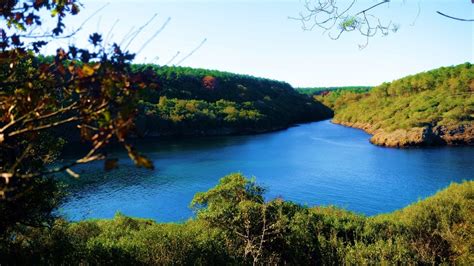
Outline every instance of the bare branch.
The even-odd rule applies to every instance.
[[[52,33],[36,35],[32,35],[31,32],[28,34],[20,35],[18,36],[27,39],[43,39],[47,38],[62,39],[67,39],[72,37],[82,30],[83,28],[86,24],[88,22],[95,16],[109,5],[111,3],[107,3],[101,7],[93,13],[81,23],[79,27],[75,29],[70,33],[66,35],[57,36]]]
[[[177,63],[176,65],[180,65],[182,63],[187,59],[190,57],[197,51],[206,43],[207,39],[206,37],[199,45],[188,54],[184,57],[178,62]]]
[[[6,134],[6,137],[11,137],[22,134],[26,133],[39,131],[51,128],[64,124],[80,120],[80,118],[78,117],[72,117],[59,121],[47,124],[32,128],[26,128],[22,129]]]
[[[140,48],[136,54],[138,54],[154,39],[164,30],[171,20],[171,18],[168,18],[162,26],[146,41],[144,43]]]
[[[307,14],[300,14],[300,18],[296,18],[290,17],[290,19],[295,19],[301,21],[303,30],[312,30],[316,27],[322,28],[324,33],[328,32],[329,37],[334,40],[338,39],[346,32],[358,31],[361,35],[365,36],[365,44],[359,46],[364,49],[368,44],[369,38],[374,36],[379,32],[386,36],[390,30],[395,31],[399,28],[390,22],[388,25],[384,25],[382,21],[370,13],[370,12],[378,7],[389,3],[391,0],[382,0],[377,3],[363,9],[357,12],[351,12],[354,8],[358,0],[352,0],[346,7],[342,9],[342,5],[337,3],[336,0],[320,0],[314,1],[306,0],[305,5]]]
[[[164,65],[169,65],[170,64],[178,57],[181,52],[179,51]]]
[[[124,50],[127,50],[128,48],[135,39],[141,32],[144,29],[157,17],[157,14],[154,14],[151,18],[136,31],[130,36],[129,42],[125,45]]]
[[[437,13],[445,17],[455,20],[467,22],[474,22],[474,19],[466,19],[454,17],[443,13],[439,11],[437,11]]]
[[[78,109],[77,104],[77,102],[75,102],[70,105],[66,107],[60,109],[54,112],[40,116],[24,120],[23,124],[24,123],[27,123],[35,121],[36,122],[45,119],[50,118],[55,116],[69,111],[76,110]]]

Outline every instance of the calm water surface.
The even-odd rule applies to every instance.
[[[370,136],[362,131],[331,124],[328,120],[298,126],[280,132],[250,136],[218,137],[187,140],[147,141],[138,147],[153,160],[157,169],[153,171],[137,169],[128,161],[125,153],[118,153],[121,163],[120,169],[104,174],[102,162],[74,169],[82,173],[80,181],[72,184],[69,198],[60,211],[72,220],[91,218],[111,218],[118,211],[130,216],[149,218],[165,222],[186,220],[194,214],[188,207],[195,193],[207,190],[216,185],[220,177],[233,172],[240,172],[250,177],[254,175],[259,183],[268,189],[267,198],[280,196],[287,200],[308,205],[336,205],[360,213],[371,215],[393,211],[432,194],[454,182],[474,179],[474,147],[411,149],[390,149],[373,146],[368,141]]]

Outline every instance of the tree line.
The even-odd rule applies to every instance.
[[[267,79],[212,70],[196,69],[185,67],[162,67],[154,65],[133,65],[134,72],[153,71],[156,75],[160,83],[160,90],[142,90],[140,95],[143,111],[139,119],[139,128],[148,134],[167,135],[185,135],[236,134],[268,131],[285,128],[296,123],[315,121],[332,117],[332,111],[320,103],[300,93],[286,83]]]
[[[465,63],[456,66],[444,67],[410,76],[388,83],[384,83],[368,92],[343,91],[333,92],[323,96],[319,96],[315,98],[335,110],[335,119],[342,121],[368,123],[387,130],[403,129],[428,126],[455,126],[472,124],[474,120],[474,66],[470,63]]]

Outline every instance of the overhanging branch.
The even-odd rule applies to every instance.
[[[466,19],[454,17],[443,13],[439,11],[437,11],[437,13],[445,17],[455,20],[467,22],[474,22],[474,19]]]

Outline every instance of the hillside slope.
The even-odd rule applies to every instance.
[[[344,91],[361,92],[366,92],[373,88],[369,86],[341,86],[339,87],[317,87],[301,88],[297,88],[297,91],[304,94],[311,95],[324,95],[329,93],[332,92],[332,93],[336,91],[340,92]]]
[[[296,123],[314,121],[331,118],[333,114],[331,110],[318,102],[312,101],[311,97],[299,93],[286,83],[272,80],[211,70],[197,69],[182,67],[160,67],[152,65],[134,65],[136,72],[154,70],[160,78],[161,88],[157,90],[143,90],[142,115],[138,123],[140,129],[148,136],[169,135],[217,135],[255,133],[282,129]]]
[[[334,123],[362,129],[373,135],[371,142],[380,146],[399,147],[435,145],[474,145],[474,66],[468,62],[457,66],[445,67],[403,78],[390,83],[385,83],[366,93],[350,93],[342,94],[330,101],[331,93],[325,96],[315,97],[324,102],[335,111]]]

